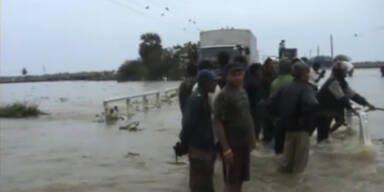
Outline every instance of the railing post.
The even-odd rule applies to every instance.
[[[168,99],[169,99],[168,92],[168,90],[165,90],[164,93],[165,98]]]
[[[144,110],[148,110],[148,102],[147,95],[144,95],[143,98],[143,108]]]
[[[130,99],[128,99],[130,98],[126,99],[127,115],[127,118],[129,118],[131,113],[130,107],[131,107],[130,103]]]
[[[108,103],[109,102],[105,101],[103,102],[104,114],[105,115],[107,115],[108,111]]]
[[[157,107],[160,107],[160,92],[156,92],[156,103]]]

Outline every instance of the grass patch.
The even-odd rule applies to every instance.
[[[45,113],[42,113],[39,109],[37,105],[34,105],[25,103],[21,103],[17,102],[19,103],[15,103],[4,106],[0,106],[0,117],[11,118],[17,118],[32,117],[36,117]]]

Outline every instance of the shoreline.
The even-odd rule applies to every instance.
[[[67,73],[46,74],[42,75],[36,75],[14,76],[0,76],[0,83],[4,84],[7,83],[15,83],[36,82],[57,81],[104,81],[117,80],[116,75],[114,71],[103,71],[99,72],[89,72]]]

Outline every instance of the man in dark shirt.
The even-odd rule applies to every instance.
[[[219,52],[217,56],[217,61],[219,65],[219,69],[217,70],[219,77],[220,75],[220,80],[218,82],[219,87],[222,89],[224,87],[225,83],[225,77],[223,76],[223,72],[226,65],[228,65],[230,59],[230,55],[227,52],[223,51],[221,52]]]
[[[195,64],[189,64],[187,67],[187,76],[185,80],[180,84],[179,89],[179,103],[180,109],[182,113],[183,114],[187,101],[188,97],[191,95],[194,84],[195,86],[196,80],[197,68]]]
[[[242,185],[243,182],[249,180],[250,151],[254,146],[255,142],[254,137],[254,127],[252,117],[250,111],[250,107],[247,95],[243,87],[244,66],[238,63],[227,64],[225,71],[226,84],[223,89],[217,97],[214,106],[214,128],[216,131],[221,147],[221,153],[224,161],[223,164],[223,172],[226,191],[231,192],[241,191]]]
[[[208,93],[212,93],[216,86],[218,78],[214,73],[208,70],[200,70],[197,77],[198,86],[197,90],[188,98],[187,104],[184,113],[182,125],[182,129],[180,134],[181,146],[187,146],[190,165],[190,173],[189,184],[192,192],[214,192],[213,183],[213,178],[215,150],[214,137],[212,125],[211,110],[209,102]]]
[[[327,80],[321,88],[317,96],[321,106],[321,112],[320,116],[318,120],[318,133],[317,138],[318,142],[326,141],[328,138],[331,124],[333,119],[337,120],[331,131],[334,131],[340,126],[344,123],[344,110],[347,109],[353,111],[351,103],[351,100],[361,105],[366,106],[371,109],[375,109],[375,107],[371,104],[362,96],[356,92],[351,88],[346,80],[347,73],[353,68],[352,64],[346,61],[336,61],[332,69],[332,74]]]
[[[262,67],[262,79],[263,95],[263,99],[266,100],[269,98],[271,90],[271,85],[274,80],[277,76],[277,72],[276,68],[277,64],[277,61],[271,58],[267,58]],[[264,116],[262,122],[262,130],[263,136],[262,141],[266,144],[270,143],[273,139],[275,135],[276,129],[273,119],[270,114],[269,115],[266,109],[263,114],[264,114]]]
[[[282,171],[290,173],[298,173],[303,172],[308,162],[309,152],[309,131],[312,124],[312,116],[318,104],[314,90],[308,82],[310,69],[308,65],[298,60],[293,66],[292,73],[294,77],[294,81],[280,89],[272,96],[270,106],[273,114],[277,116],[279,120],[278,121],[279,127],[286,131],[286,135],[284,149],[284,161],[281,167]]]
[[[258,141],[261,128],[262,118],[262,108],[260,104],[260,102],[262,99],[263,89],[261,83],[261,64],[257,63],[254,63],[249,66],[245,74],[244,81],[244,88],[247,94],[249,100],[251,112],[253,119],[255,131],[255,139]]]

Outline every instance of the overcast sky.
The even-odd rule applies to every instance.
[[[308,56],[311,49],[314,56],[318,44],[321,54],[330,54],[329,41],[329,35],[333,33],[335,45],[335,54],[343,53],[351,56],[354,61],[371,60],[384,60],[384,0],[378,0],[0,0],[2,4],[1,11],[1,58],[0,75],[20,75],[22,67],[26,67],[30,74],[42,74],[44,66],[47,73],[87,71],[116,70],[123,61],[138,58],[139,36],[145,32],[156,32],[161,36],[164,47],[186,42],[198,40],[200,30],[218,29],[224,27],[230,27],[251,29],[258,39],[258,47],[261,55],[276,55],[279,41],[285,38],[287,47],[298,47],[300,56]],[[196,21],[195,25],[188,20]]]

